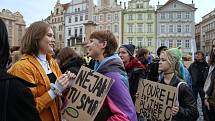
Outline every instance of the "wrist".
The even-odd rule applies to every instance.
[[[53,91],[55,95],[60,96],[62,96],[62,91],[59,89],[58,88],[55,84],[51,83],[51,86],[50,84],[51,88],[52,92]]]

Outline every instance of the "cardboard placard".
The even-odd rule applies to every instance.
[[[93,121],[100,109],[113,83],[112,79],[105,76],[94,71],[89,69],[89,68],[82,66],[75,80],[74,85],[70,90],[67,96],[65,107],[62,113],[64,120],[69,121]]]
[[[136,109],[137,112],[144,116],[144,118],[149,119],[150,119],[153,121],[171,121],[172,118],[171,111],[172,106],[175,105],[176,97],[176,87],[171,86],[147,80],[141,80],[139,83],[137,94],[137,98],[135,103]]]

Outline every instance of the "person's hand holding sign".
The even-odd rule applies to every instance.
[[[179,112],[179,107],[177,106],[173,106],[171,110],[172,112],[173,117],[174,116],[178,114],[177,113]]]
[[[71,71],[66,71],[65,74],[67,74],[68,78],[69,76],[68,83],[69,81],[68,87],[71,87],[73,84],[75,80],[76,76],[75,74],[70,72]]]

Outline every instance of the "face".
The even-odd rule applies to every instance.
[[[165,73],[171,72],[170,69],[171,71],[171,66],[169,62],[166,60],[168,60],[167,56],[165,52],[162,52],[160,55],[159,67],[159,71],[161,71]]]
[[[212,44],[212,48],[214,55],[215,53],[215,39]]]
[[[44,54],[53,53],[54,51],[55,42],[53,30],[50,28],[49,28],[48,32],[46,34],[41,40],[39,43],[40,52]]]
[[[129,53],[127,52],[125,48],[120,48],[119,51],[119,55],[123,62],[124,63],[128,63],[130,59]]]
[[[195,59],[198,61],[202,61],[204,57],[203,56],[201,53],[196,53],[195,55]]]
[[[100,56],[103,56],[104,52],[104,47],[105,49],[106,45],[103,41],[103,43],[98,42],[100,41],[96,39],[90,39],[87,44],[86,46],[88,49],[88,56],[92,57],[92,58],[97,60]]]

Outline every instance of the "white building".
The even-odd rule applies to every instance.
[[[120,4],[117,4],[117,0],[98,0],[98,6],[95,7],[93,14],[93,21],[96,22],[97,25],[96,30],[109,30],[114,33],[115,36],[118,41],[118,44],[121,45],[122,39],[121,41],[122,35],[122,10],[121,3],[122,5],[121,1]]]
[[[194,4],[186,4],[177,0],[170,0],[163,5],[158,5],[157,8],[157,43],[158,47],[164,45],[170,48],[175,47],[181,47],[183,54],[187,54],[191,52],[191,42],[196,40],[195,39],[195,13],[196,9]]]
[[[84,23],[88,23],[87,22],[92,20],[92,13],[94,5],[94,4],[93,0],[72,0],[69,4],[69,6],[67,10],[64,15],[65,19],[65,46],[73,47],[77,45],[75,44],[80,44],[84,42],[86,40],[85,35],[85,28]]]

